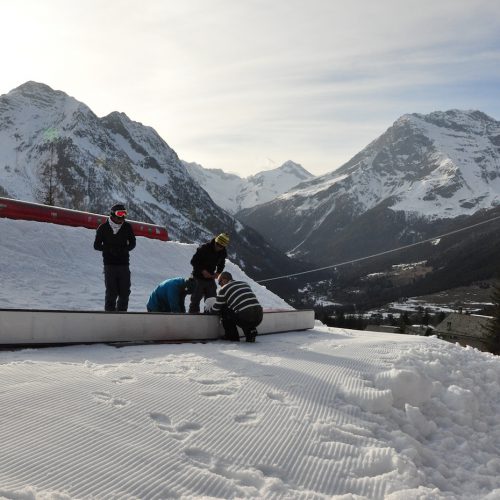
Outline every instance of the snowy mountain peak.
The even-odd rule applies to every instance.
[[[215,202],[231,213],[236,213],[242,209],[265,203],[273,199],[302,182],[315,177],[299,164],[289,160],[279,167],[274,169],[260,172],[244,179],[237,175],[224,172],[219,169],[205,169],[200,164],[183,162],[189,173],[210,195]]]
[[[75,129],[84,127],[94,130],[98,129],[98,118],[86,105],[69,96],[64,92],[54,90],[47,85],[30,81],[18,87],[5,95],[0,95],[0,132],[4,130],[17,142],[18,151],[22,151],[37,144],[44,143],[61,139]],[[22,136],[30,137],[30,141],[21,141]],[[5,154],[9,154],[9,144],[6,143]]]
[[[62,91],[55,90],[46,84],[30,81],[19,86],[11,91],[6,95],[0,96],[1,100],[11,104],[11,109],[17,109],[29,107],[45,111],[50,110],[64,109],[67,111],[71,109],[75,110],[79,109],[86,112],[90,112],[90,109],[84,104],[71,97]]]
[[[415,114],[403,115],[384,133],[339,169],[326,175],[304,184],[284,195],[284,199],[304,197],[303,205],[315,209],[308,196],[329,190],[329,199],[333,209],[341,194],[343,199],[349,199],[354,213],[360,214],[388,200],[390,208],[433,218],[446,218],[473,213],[482,208],[489,208],[500,203],[500,123],[479,111],[450,110],[445,112],[437,111],[427,115]]]
[[[489,126],[496,126],[497,122],[492,118],[480,111],[476,110],[463,110],[453,109],[446,111],[435,111],[425,115],[416,113],[409,116],[432,125],[442,128],[454,130],[460,132],[472,132],[481,133],[487,131]]]
[[[45,98],[64,97],[68,97],[64,92],[60,91],[56,91],[49,86],[45,84],[32,81],[28,81],[12,90],[9,95],[14,97],[19,96],[30,99],[36,104],[39,100],[43,100]]]
[[[310,180],[313,176],[305,169],[301,165],[290,160],[289,160],[282,165],[274,169],[260,172],[247,178],[250,183],[262,185],[266,183],[269,190],[273,184],[276,191],[284,192],[287,190],[286,186],[294,187],[296,185],[304,181]]]
[[[277,169],[287,173],[292,174],[303,180],[309,180],[312,176],[303,166],[288,159],[282,166]]]

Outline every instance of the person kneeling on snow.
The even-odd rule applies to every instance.
[[[225,333],[224,340],[239,341],[239,334],[237,330],[237,326],[241,327],[244,333],[247,342],[255,342],[255,338],[257,334],[256,327],[262,322],[263,316],[263,310],[250,286],[246,283],[242,281],[235,281],[229,272],[224,271],[219,275],[218,282],[221,287],[217,294],[215,302],[212,306],[207,300],[205,306],[205,311],[209,313],[220,314]]]
[[[147,304],[147,308],[148,312],[186,312],[185,305],[185,297],[193,292],[195,282],[191,277],[186,279],[181,277],[176,278],[168,279],[162,282],[155,288],[151,294]]]

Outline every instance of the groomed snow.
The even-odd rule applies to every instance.
[[[0,499],[166,499],[170,498],[383,499],[500,499],[500,359],[470,348],[465,349],[433,338],[332,329],[317,324],[315,330],[259,337],[257,344],[212,343],[144,345],[118,348],[106,345],[80,346],[0,351],[1,407]],[[1,244],[0,274],[2,281],[0,307],[19,307],[96,309],[103,305],[99,255],[91,249],[92,231],[29,222],[0,220]],[[193,246],[140,239],[132,260],[133,291],[131,303],[133,310],[143,310],[148,289],[165,277],[187,274]],[[253,283],[261,300],[271,307],[284,302]]]

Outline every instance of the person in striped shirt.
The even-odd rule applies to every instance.
[[[246,282],[233,280],[232,276],[229,272],[225,271],[219,275],[218,282],[221,287],[218,292],[216,297],[216,301],[208,312],[220,314],[225,332],[224,340],[239,341],[239,334],[237,330],[237,326],[241,327],[244,333],[247,342],[254,342],[257,335],[256,327],[262,322],[263,316],[263,310],[254,293]]]

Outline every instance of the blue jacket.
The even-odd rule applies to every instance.
[[[147,306],[147,310],[150,312],[185,312],[185,306],[184,302],[186,294],[185,289],[186,282],[185,278],[180,277],[176,278],[168,279],[158,285],[151,294]]]

